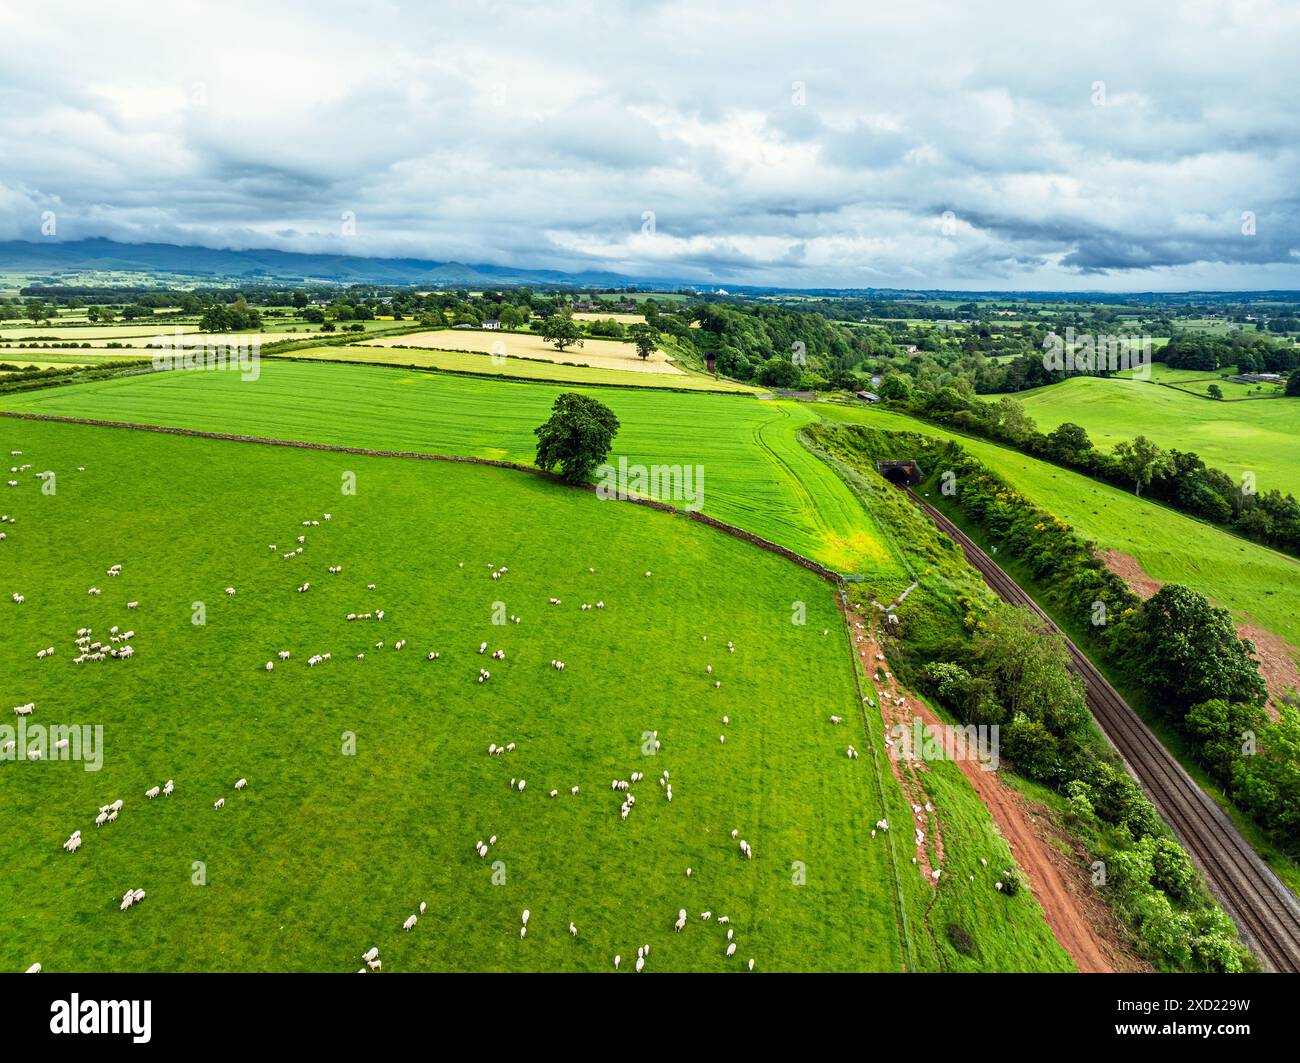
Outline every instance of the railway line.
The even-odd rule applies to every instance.
[[[1208,882],[1211,891],[1232,917],[1243,939],[1265,968],[1278,973],[1300,973],[1300,903],[1251,847],[1217,804],[1195,783],[1090,660],[1063,634],[1074,668],[1086,685],[1088,707],[1129,771],[1176,834]],[[1006,602],[1033,610],[1054,632],[1060,630],[1032,598],[950,519],[906,488],[914,503],[946,534],[961,546],[969,562],[979,571],[990,588]]]

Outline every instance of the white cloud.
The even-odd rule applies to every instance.
[[[71,3],[0,10],[0,237],[36,239],[42,209],[59,211],[59,235],[351,252],[795,286],[1144,288],[1298,286],[1297,87],[1293,55],[1300,10],[1284,1],[1181,6],[1071,0],[1048,11],[1028,0],[964,6],[921,0],[870,11],[859,3],[502,3],[175,3]],[[357,236],[340,237],[340,212],[356,213]],[[1240,234],[1244,210],[1257,214],[1257,236]],[[656,213],[656,238],[641,236],[643,212]],[[958,220],[949,236],[937,224],[945,210]]]

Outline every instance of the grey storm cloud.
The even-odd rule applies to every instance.
[[[1296,196],[1300,87],[1293,56],[1300,9],[1287,2],[1155,4],[1066,0],[1049,11],[1024,0],[977,6],[921,0],[874,11],[857,2],[522,3],[197,3],[102,5],[68,1],[0,8],[0,239],[38,239],[42,211],[56,211],[60,236],[429,258],[789,286],[1152,288],[1300,287],[1300,205]]]

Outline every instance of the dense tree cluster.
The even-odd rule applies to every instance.
[[[1023,564],[1048,602],[1090,635],[1092,650],[1114,663],[1187,740],[1244,811],[1254,817],[1293,855],[1300,854],[1300,708],[1283,704],[1275,721],[1263,710],[1267,694],[1250,642],[1239,637],[1230,614],[1190,588],[1170,584],[1142,602],[1073,529],[1005,484],[957,444],[948,442],[929,462],[955,475],[953,502],[1000,547]],[[1082,769],[1072,763],[1074,701],[1064,688],[1054,691],[1058,711],[1031,710],[1020,728],[1006,733],[1007,752],[1026,773],[1061,787]],[[970,679],[940,671],[930,673],[935,692],[966,721],[1004,723],[1013,717],[1006,683],[986,655],[973,648],[948,658],[969,672]],[[1004,634],[1002,639],[1027,665],[1042,658],[1041,639]],[[913,452],[924,445],[919,437],[909,438]]]
[[[1224,526],[1248,539],[1300,555],[1300,500],[1274,489],[1258,493],[1249,482],[1237,482],[1221,470],[1210,468],[1196,453],[1162,448],[1142,435],[1119,443],[1108,453],[1095,447],[1083,427],[1067,422],[1044,434],[1016,400],[1005,396],[995,402],[986,402],[952,385],[929,394],[917,394],[905,383],[906,378],[889,376],[881,383],[881,396],[908,404],[909,409],[922,416],[998,442],[1165,503],[1184,512]]]

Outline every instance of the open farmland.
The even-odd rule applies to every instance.
[[[1231,610],[1239,622],[1252,622],[1300,648],[1300,560],[1241,539],[1203,522],[1139,498],[1123,490],[989,442],[942,429],[899,413],[828,404],[817,407],[827,418],[871,425],[886,430],[914,432],[957,441],[1002,479],[1072,526],[1102,549],[1113,549],[1135,557],[1147,575],[1164,582],[1177,582],[1197,590]]]
[[[527,358],[633,372],[680,375],[683,371],[671,363],[662,350],[655,351],[647,360],[637,356],[635,345],[621,341],[586,337],[581,347],[574,345],[562,352],[536,334],[500,330],[490,331],[446,329],[367,341],[377,346],[390,347],[424,348],[475,352],[483,354],[503,353],[508,357]]]
[[[531,463],[535,453],[534,427],[543,422],[561,387],[498,381],[361,366],[316,365],[267,359],[256,381],[244,381],[234,372],[173,372],[121,378],[3,397],[1,408],[347,445],[465,455]],[[578,389],[608,404],[623,423],[610,460],[625,456],[630,463],[700,466],[704,469],[703,510],[837,569],[869,575],[890,598],[909,582],[872,519],[834,472],[798,443],[798,429],[815,415],[799,403],[762,401],[747,396],[676,394],[643,389]]]
[[[508,356],[503,361],[481,353],[408,348],[396,345],[383,347],[350,345],[316,347],[293,351],[288,357],[369,364],[399,365],[453,372],[521,379],[621,386],[652,387],[692,390],[753,393],[757,390],[750,385],[697,373],[653,374],[572,365]]]
[[[592,321],[613,320],[625,325],[644,323],[645,319],[643,314],[636,313],[616,312],[612,311],[607,313],[596,311],[591,312],[574,312],[572,316],[574,320],[583,321]]]
[[[0,836],[0,904],[9,917],[0,963],[18,969],[38,954],[47,970],[354,970],[361,951],[378,944],[389,970],[605,970],[649,942],[655,970],[800,969],[900,971],[907,961],[889,854],[897,834],[869,835],[877,816],[909,818],[896,788],[878,789],[872,760],[843,757],[851,733],[881,757],[878,731],[863,736],[846,638],[830,585],[782,558],[673,515],[612,503],[514,471],[175,437],[125,430],[3,420],[2,445],[59,477],[52,497],[32,478],[5,495],[12,531],[3,544],[4,704],[35,702],[31,723],[103,726],[102,768],[55,760],[0,762],[2,806],[26,827]],[[948,890],[947,910],[974,912],[983,969],[1068,968],[1030,894],[1010,899],[962,883]],[[984,811],[967,791],[950,793],[950,842],[977,873],[976,853],[1008,858]],[[927,890],[903,862],[903,898],[920,966],[947,963],[923,927]],[[132,628],[132,658],[72,664],[78,627],[105,638],[113,625]],[[626,820],[609,780],[645,772]],[[703,910],[728,915],[740,949],[728,960],[723,927],[698,919]],[[147,890],[147,902],[123,915],[116,901],[124,882]],[[122,798],[121,819],[95,828],[98,807]],[[399,928],[422,900],[429,908],[409,935]],[[176,793],[148,801],[143,792],[171,778]],[[70,856],[58,844],[77,828],[85,845]],[[806,603],[807,624],[790,624],[790,601]],[[87,525],[113,528],[113,541],[86,538]],[[742,859],[731,829],[752,843],[755,859]],[[692,914],[687,933],[671,931],[680,907]],[[860,723],[838,730],[827,718],[835,710]],[[806,884],[791,884],[793,860],[807,865]],[[487,755],[490,742],[516,744],[501,757]],[[40,661],[29,648],[51,644],[56,655]],[[526,940],[518,934],[522,909],[532,911]],[[474,842],[496,836],[484,859]],[[655,783],[666,769],[675,793]],[[27,601],[9,602],[19,580]]]
[[[1085,428],[1096,446],[1106,449],[1141,433],[1165,448],[1197,453],[1208,465],[1221,469],[1238,483],[1245,472],[1254,472],[1259,492],[1274,489],[1300,496],[1300,458],[1295,447],[1300,436],[1300,400],[1289,398],[1252,402],[1219,402],[1186,394],[1176,389],[1138,381],[1081,377],[1015,396],[1045,432],[1068,420]],[[1241,386],[1221,383],[1226,395]]]
[[[130,340],[141,343],[149,342],[160,335],[173,336],[178,331],[183,334],[198,333],[198,325],[170,322],[106,325],[68,326],[22,325],[18,326],[6,325],[0,329],[0,343],[20,343],[32,340],[43,342],[90,342],[97,345],[114,340]]]
[[[1213,372],[1176,368],[1172,368],[1163,362],[1153,362],[1145,371],[1141,369],[1125,369],[1114,372],[1111,377],[1115,379],[1144,379],[1150,382],[1181,384],[1209,379],[1217,380],[1223,376],[1235,373],[1235,368],[1222,368]]]
[[[9,967],[38,950],[50,966],[126,969],[351,969],[362,949],[379,942],[392,965],[409,969],[601,968],[646,940],[662,950],[664,968],[726,969],[720,928],[675,938],[670,927],[678,907],[724,911],[763,966],[898,967],[885,845],[867,846],[865,824],[876,817],[865,765],[847,761],[826,713],[852,710],[856,695],[831,589],[795,565],[699,526],[498,470],[295,452],[126,432],[6,422],[4,441],[63,480],[56,498],[43,498],[34,480],[4,499],[19,522],[7,543],[5,592],[21,572],[27,602],[6,609],[5,704],[36,701],[35,721],[104,723],[104,770],[49,763],[4,765],[5,806],[49,846],[7,844],[4,909],[18,917],[1,948]],[[104,636],[112,623],[136,629],[133,660],[73,666],[71,636],[83,625]],[[811,905],[789,886],[785,860],[801,855],[826,870]],[[608,779],[646,770],[634,816],[621,822]],[[114,899],[126,879],[147,885],[150,897],[126,935]],[[85,550],[85,520],[113,525],[118,545]],[[94,830],[95,808],[123,796],[122,821]],[[400,923],[422,898],[432,906],[418,934],[401,935]],[[737,825],[768,863],[743,861],[728,834]],[[266,546],[306,535],[305,553],[288,560]],[[174,777],[176,796],[146,803],[143,790]],[[331,869],[305,880],[294,870],[311,853]],[[57,845],[76,826],[88,839],[71,858]],[[63,944],[48,931],[72,917],[83,931]],[[789,624],[789,601],[807,601],[809,624]],[[42,662],[20,649],[49,642],[59,655]],[[472,844],[495,833],[493,860],[481,861]],[[666,767],[676,790],[670,805],[654,781]],[[518,911],[533,909],[529,940],[518,941]],[[192,860],[207,864],[207,888],[191,886]],[[511,755],[488,758],[490,741],[519,743]],[[658,757],[641,755],[650,729],[664,742]],[[523,622],[493,625],[495,600]],[[480,640],[508,651],[502,662],[477,653]],[[348,624],[346,612],[376,610],[385,618]],[[207,602],[206,625],[191,624],[193,601]],[[269,674],[262,666],[284,648],[294,655]],[[344,471],[356,473],[356,496],[339,493]],[[505,861],[506,885],[492,887],[494,859]],[[346,731],[357,734],[357,756],[340,754]],[[308,655],[330,651],[333,659],[311,669]],[[530,780],[524,793],[509,790],[512,775]],[[510,569],[495,582],[487,562]]]

